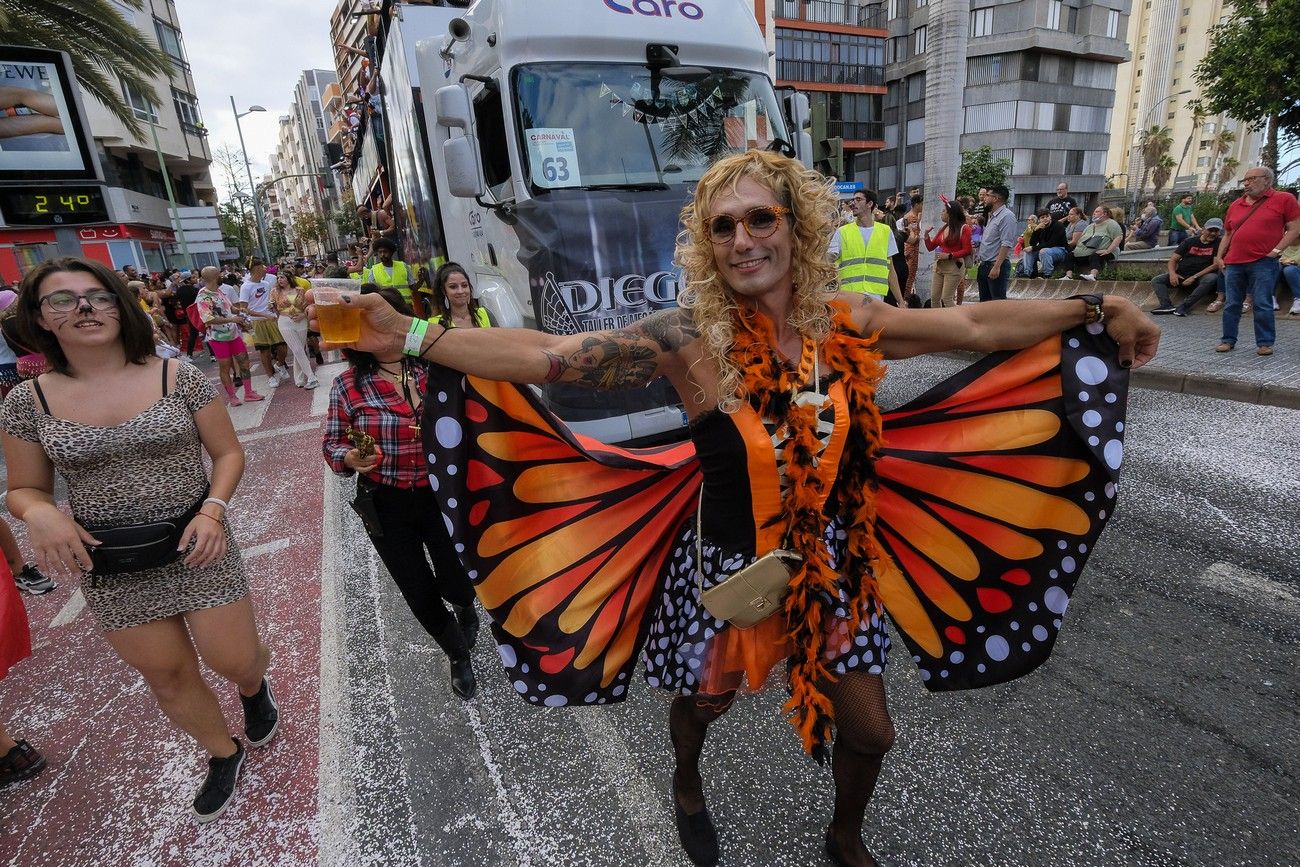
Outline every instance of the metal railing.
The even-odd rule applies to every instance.
[[[780,0],[775,7],[775,17],[808,22],[879,28],[884,26],[884,16],[882,4],[862,6],[852,0]]]
[[[883,124],[878,121],[846,121],[828,120],[826,126],[828,136],[841,138],[853,141],[883,141]]]
[[[785,60],[777,59],[777,76],[779,80],[836,84],[868,85],[883,86],[885,82],[884,66],[860,66],[828,62]]]

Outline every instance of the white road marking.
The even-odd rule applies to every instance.
[[[329,396],[334,379],[347,368],[347,362],[341,362],[317,367],[317,376],[320,386],[313,391],[311,415],[316,416],[324,415],[328,411]]]
[[[1294,588],[1248,569],[1224,562],[1215,562],[1201,574],[1200,579],[1203,584],[1248,602],[1274,608],[1292,617],[1300,617],[1300,596]]]
[[[652,788],[633,760],[625,740],[611,720],[606,708],[576,708],[572,711],[588,744],[589,751],[595,758],[636,832],[639,843],[650,864],[663,865],[679,863],[681,859],[675,824],[661,805],[663,796]]]
[[[258,374],[253,377],[253,387],[255,391],[263,395],[265,399],[261,401],[245,402],[239,407],[227,406],[235,430],[239,431],[259,427],[262,423],[276,391],[267,385],[267,379],[264,375]],[[244,393],[242,387],[236,390],[241,400]],[[224,399],[226,392],[218,385],[219,391]]]
[[[241,444],[245,444],[267,439],[311,431],[316,431],[320,429],[321,423],[317,422],[308,422],[259,431],[248,435],[239,437]]]
[[[275,553],[286,549],[290,547],[290,541],[287,537],[261,544],[242,550],[242,557],[245,561],[263,555]]]
[[[50,623],[50,628],[62,627],[71,623],[79,614],[85,606],[85,598],[79,586]]]
[[[318,792],[319,864],[323,867],[349,867],[362,861],[358,845],[351,831],[356,818],[356,795],[350,760],[350,735],[352,728],[346,638],[346,625],[343,577],[340,570],[344,554],[343,506],[339,485],[333,475],[326,473],[324,477],[323,532],[320,579],[321,594],[320,611],[320,717],[318,751]]]
[[[519,867],[532,867],[528,842],[530,835],[517,811],[513,807],[500,766],[493,754],[488,734],[476,707],[467,701],[464,707],[488,776],[491,781],[499,811],[498,816],[499,826],[508,836]]]

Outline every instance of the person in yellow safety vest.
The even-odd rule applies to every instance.
[[[875,295],[896,306],[904,306],[896,275],[890,258],[898,253],[897,242],[890,226],[874,221],[877,194],[872,190],[856,191],[850,204],[855,216],[855,221],[841,226],[832,237],[829,253],[838,263],[841,290]]]
[[[434,279],[434,299],[441,305],[443,312],[431,320],[447,328],[466,327],[482,328],[493,327],[497,324],[487,309],[481,306],[473,296],[473,288],[466,270],[456,262],[448,262],[439,268]]]
[[[398,245],[389,237],[380,237],[373,242],[372,249],[379,261],[363,270],[362,282],[391,287],[397,290],[405,301],[412,306],[413,311],[418,318],[428,318],[422,294],[413,291],[414,275],[407,263],[394,258]]]

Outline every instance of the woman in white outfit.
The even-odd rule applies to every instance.
[[[295,385],[309,389],[317,388],[318,384],[307,348],[308,326],[306,311],[306,292],[286,273],[281,272],[277,277],[275,287],[272,292],[271,303],[278,314],[278,327],[292,355]]]

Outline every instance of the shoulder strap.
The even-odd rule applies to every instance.
[[[1260,208],[1267,200],[1267,197],[1261,196],[1243,220],[1232,230],[1233,236],[1229,241],[1224,253],[1226,255],[1231,248],[1232,243],[1239,231]]]
[[[164,358],[162,366],[162,396],[165,398],[168,394],[168,368],[170,359]]]
[[[39,377],[31,379],[34,390],[43,410],[46,415],[51,415],[46,398],[39,383]]]

